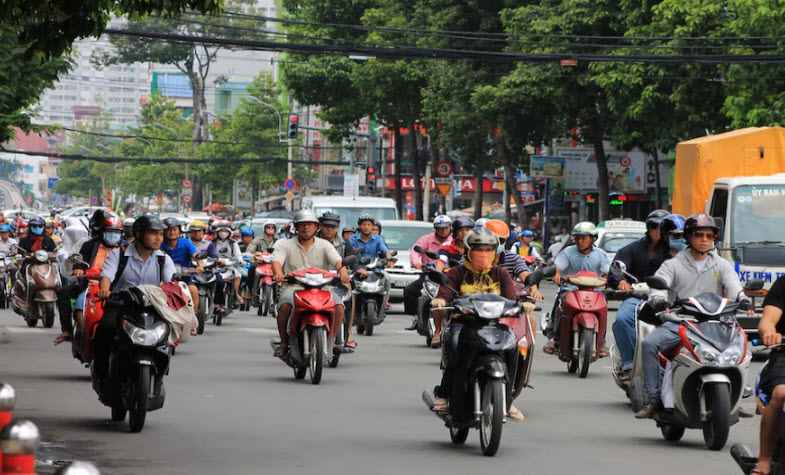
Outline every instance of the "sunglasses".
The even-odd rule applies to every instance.
[[[336,229],[338,227],[337,225],[325,224],[320,225],[325,228]]]
[[[693,236],[699,239],[703,239],[712,240],[715,238],[715,234],[712,232],[707,231],[705,232],[698,231],[693,233]]]

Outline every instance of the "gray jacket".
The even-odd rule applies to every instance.
[[[665,261],[654,275],[663,279],[668,283],[669,291],[651,289],[651,298],[667,298],[672,302],[678,299],[686,299],[705,292],[711,292],[722,296],[732,301],[748,299],[742,292],[743,288],[739,278],[730,262],[721,257],[713,250],[706,258],[706,266],[699,272],[689,248],[680,252],[673,258]]]

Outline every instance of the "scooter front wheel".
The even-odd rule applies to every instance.
[[[326,332],[324,327],[314,327],[310,332],[310,359],[309,366],[311,383],[317,385],[321,382],[326,354],[325,344],[326,340]]]
[[[132,389],[131,400],[129,406],[129,424],[130,432],[137,433],[143,429],[145,422],[147,410],[147,399],[150,392],[151,382],[151,366],[143,365],[138,366],[138,376]]]
[[[494,456],[498,450],[501,441],[503,421],[505,413],[504,400],[504,385],[502,379],[492,379],[485,382],[481,396],[481,402],[482,414],[480,417],[480,439],[483,455],[488,456]]]
[[[365,309],[363,313],[365,323],[364,328],[364,332],[365,336],[372,336],[374,332],[374,321],[376,317],[377,313],[377,309],[376,302],[372,300],[368,300],[366,303]]]
[[[43,326],[46,328],[51,328],[54,326],[55,318],[55,306],[54,302],[43,302],[38,304],[39,312],[43,322]]]
[[[726,444],[730,428],[730,413],[731,409],[730,398],[730,388],[725,384],[718,384],[710,384],[705,392],[706,398],[706,406],[709,411],[710,416],[708,420],[703,423],[703,430],[704,442],[707,448],[711,450],[721,450]]]
[[[468,427],[459,428],[449,427],[449,430],[452,443],[456,445],[460,445],[464,444],[468,436],[470,428]]]
[[[594,345],[595,333],[591,329],[585,328],[581,330],[579,338],[579,352],[578,356],[579,368],[579,378],[587,378],[589,367],[592,361],[592,357]]]

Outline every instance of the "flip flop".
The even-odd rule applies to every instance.
[[[357,348],[358,344],[356,340],[350,340],[345,343],[345,347],[353,350]]]
[[[64,342],[74,341],[73,340],[73,336],[69,335],[62,334],[57,337],[56,337],[54,341],[54,345],[56,346]]]

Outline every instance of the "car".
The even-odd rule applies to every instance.
[[[38,213],[34,211],[27,209],[6,209],[8,210],[3,210],[3,214],[7,220],[14,218],[20,213],[25,221],[29,221],[32,217],[39,217],[46,218],[46,215]]]
[[[410,250],[418,238],[429,233],[433,232],[433,223],[422,221],[388,220],[382,220],[380,223],[382,227],[382,235],[389,249],[397,251],[396,263],[385,271],[391,285],[390,294],[390,299],[402,300],[403,296],[403,289],[408,285],[419,278],[420,271],[410,266]]]
[[[328,211],[338,214],[341,218],[340,227],[356,226],[358,218],[362,215],[367,214],[378,220],[398,220],[398,214],[395,201],[390,198],[371,197],[363,196],[355,197],[333,196],[309,196],[302,199],[302,209],[312,209],[317,217]]]
[[[611,220],[605,221],[598,226],[598,237],[596,245],[607,253],[610,260],[614,259],[616,253],[625,246],[643,237],[646,233],[646,226],[645,222],[621,219],[623,220]]]
[[[105,211],[109,213],[113,216],[118,216],[110,209],[105,207],[99,206],[81,206],[67,209],[60,213],[60,218],[81,217],[85,217],[89,218],[93,215],[95,211],[100,209]]]
[[[275,209],[273,210],[259,212],[254,215],[254,218],[268,218],[283,219],[287,219],[291,220],[294,214],[290,211],[285,209]]]

